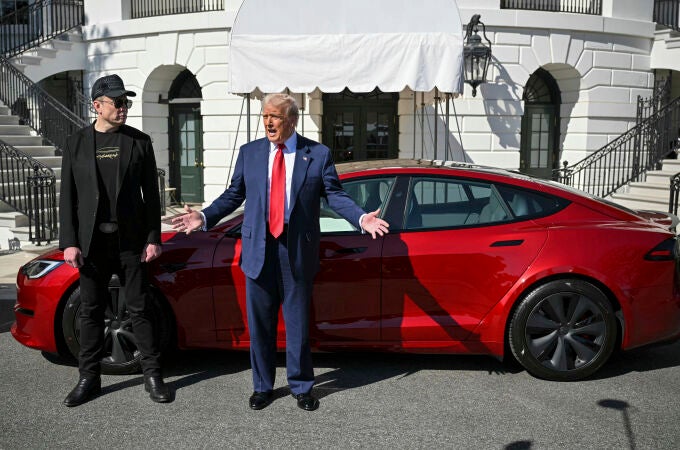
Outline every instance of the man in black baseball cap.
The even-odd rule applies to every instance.
[[[156,320],[157,304],[149,288],[148,263],[161,255],[160,199],[155,158],[150,136],[125,124],[132,101],[127,98],[136,94],[127,90],[119,75],[108,75],[96,80],[91,90],[92,104],[97,114],[95,122],[70,136],[64,151],[62,161],[60,207],[60,247],[64,252],[65,263],[80,271],[80,310],[78,319],[80,324],[79,381],[63,402],[67,407],[77,406],[93,399],[101,394],[102,361],[107,360],[105,312],[112,302],[108,292],[109,283],[114,273],[120,280],[132,328],[111,324],[108,331],[113,337],[117,326],[126,333],[132,331],[144,377],[144,387],[153,401],[161,403],[172,402],[174,394],[162,379],[159,343]]]
[[[122,79],[118,75],[114,74],[112,75],[105,76],[96,80],[91,91],[91,98],[93,101],[100,97],[105,96],[112,98],[116,98],[124,95],[134,97],[137,93],[126,90]]]

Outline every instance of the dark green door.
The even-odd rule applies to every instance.
[[[338,94],[324,94],[323,141],[332,151],[335,162],[396,158],[398,154],[398,145],[397,112],[398,94],[390,93],[383,93],[377,90],[371,93],[353,93],[346,90]]]
[[[203,166],[202,123],[199,104],[170,104],[171,128],[171,173],[170,186],[176,188],[176,198],[183,203],[203,203]]]
[[[553,170],[555,168],[556,150],[555,140],[556,124],[555,105],[526,105],[524,115],[522,119],[522,136],[520,158],[520,171],[540,178],[551,179]]]

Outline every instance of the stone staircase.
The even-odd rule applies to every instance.
[[[43,144],[43,139],[29,126],[20,124],[18,116],[11,115],[10,108],[0,102],[0,140],[13,146],[25,154],[29,155],[54,171],[57,179],[56,189],[59,196],[61,164],[61,157],[55,155],[55,147]],[[28,216],[16,211],[7,203],[0,201],[0,249],[5,249],[9,247],[8,241],[15,238],[19,239],[22,248],[28,247],[32,245],[29,238]]]
[[[75,67],[87,67],[87,50],[82,38],[82,31],[78,28],[65,33],[55,38],[43,43],[36,47],[10,59],[11,63],[19,70],[25,74],[28,78],[36,82],[56,73],[67,71]]]
[[[652,171],[647,173],[646,181],[642,182],[634,182],[625,188],[616,193],[611,195],[608,199],[618,204],[634,209],[641,209],[668,212],[670,192],[670,177],[680,172],[680,160],[672,159],[667,159],[662,161],[662,170]]]

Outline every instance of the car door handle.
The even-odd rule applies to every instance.
[[[187,264],[185,262],[182,262],[178,263],[168,263],[160,264],[160,267],[165,271],[169,273],[172,273],[185,269]]]
[[[343,248],[335,250],[333,251],[337,254],[357,254],[365,252],[367,249],[367,247],[355,247],[353,248]]]
[[[498,241],[494,242],[489,246],[494,247],[503,247],[516,246],[520,246],[524,241],[523,239],[519,239],[517,240],[510,240]]]

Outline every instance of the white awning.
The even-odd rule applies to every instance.
[[[265,93],[281,92],[287,89],[296,93],[309,93],[317,88],[324,92],[340,92],[346,88],[356,92],[371,92],[377,87],[384,92],[398,92],[407,87],[417,92],[428,92],[436,88],[445,93],[461,93],[463,88],[463,37],[462,23],[455,0],[296,0],[277,2],[269,0],[244,0],[233,25],[230,46],[230,92],[244,94],[258,90]]]

